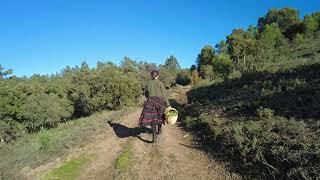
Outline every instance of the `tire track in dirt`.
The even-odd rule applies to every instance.
[[[94,147],[94,154],[96,155],[96,159],[89,164],[80,175],[79,179],[85,179],[83,180],[92,179],[110,179],[114,174],[114,167],[113,169],[115,159],[116,159],[127,142],[129,137],[131,136],[134,130],[133,128],[137,125],[140,114],[142,109],[138,107],[138,109],[121,117],[117,120],[111,119],[111,123],[117,123],[112,127],[107,124],[108,132],[103,140]]]

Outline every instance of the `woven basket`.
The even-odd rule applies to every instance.
[[[165,113],[165,119],[166,123],[172,125],[176,123],[178,118],[178,113],[178,111],[174,108],[168,107],[170,108],[166,108],[164,115]],[[176,112],[177,114],[177,115],[171,116],[173,115],[169,116],[168,116],[170,112]]]

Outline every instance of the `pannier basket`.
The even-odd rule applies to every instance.
[[[167,108],[166,109],[164,114],[165,118],[165,122],[168,124],[172,125],[176,123],[178,118],[178,112],[175,108],[169,107]]]

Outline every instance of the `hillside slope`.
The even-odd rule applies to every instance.
[[[184,124],[189,130],[197,132],[203,137],[202,141],[208,145],[211,153],[225,159],[232,160],[235,168],[243,175],[249,178],[261,178],[268,179],[272,178],[289,179],[302,179],[319,178],[320,168],[320,146],[319,142],[320,110],[320,42],[319,37],[291,48],[289,54],[282,54],[284,58],[265,66],[264,70],[252,72],[243,73],[241,77],[218,82],[211,82],[205,81],[192,88],[188,94],[189,105],[180,109],[184,114]]]

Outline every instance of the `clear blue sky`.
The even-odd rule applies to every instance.
[[[143,60],[159,64],[164,62],[165,58],[171,55],[176,56],[182,67],[190,67],[195,61],[197,55],[202,47],[206,44],[214,45],[220,40],[224,39],[235,28],[246,28],[251,24],[256,25],[258,17],[262,16],[271,8],[293,7],[299,9],[301,16],[320,10],[320,0],[248,0],[244,1],[236,0],[217,1],[211,0],[129,0],[125,1],[121,0],[37,0],[0,0],[0,64],[6,68],[11,68],[17,76],[25,75],[29,76],[35,73],[44,74],[55,73],[67,65],[72,66],[78,65],[84,60],[92,67],[100,60],[108,60],[119,63],[125,55],[136,60]]]

